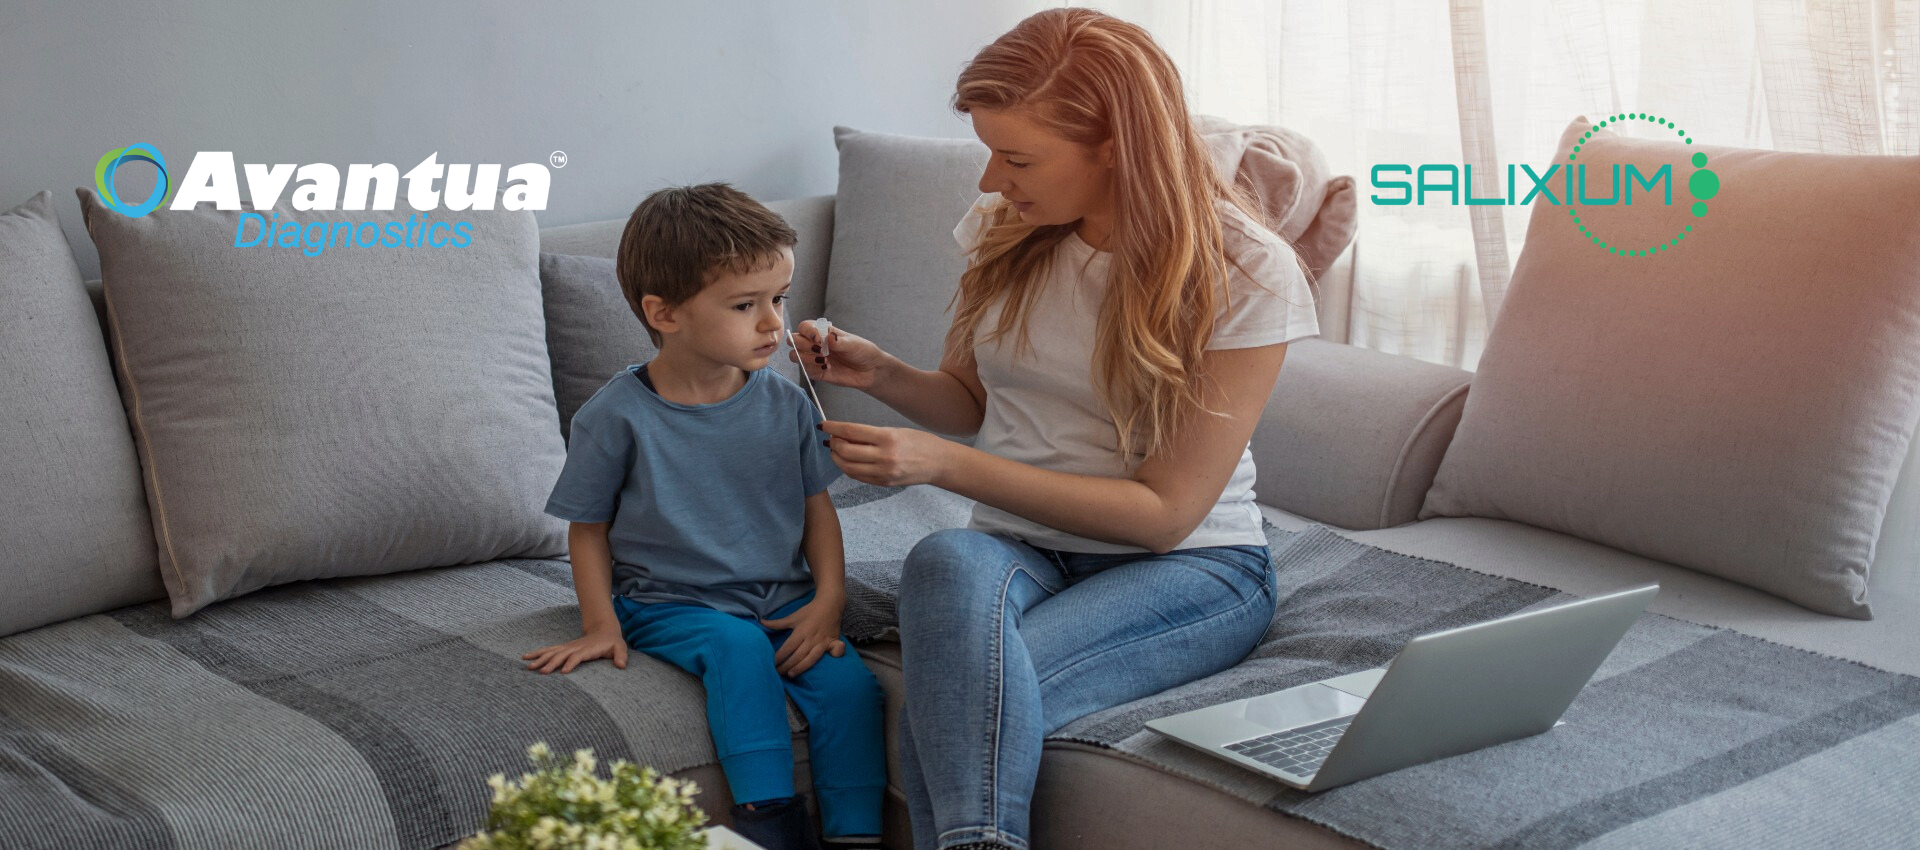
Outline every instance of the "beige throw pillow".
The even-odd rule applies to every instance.
[[[1642,176],[1670,167],[1672,205],[1634,182],[1635,204],[1556,206],[1536,197],[1524,248],[1467,399],[1463,417],[1419,516],[1475,516],[1513,520],[1569,534],[1757,587],[1823,613],[1868,619],[1868,570],[1890,496],[1920,411],[1920,158],[1818,155],[1686,145],[1673,127],[1654,123],[1664,140],[1642,140],[1593,130],[1581,119],[1566,130],[1555,162],[1586,166],[1588,197],[1608,196],[1613,168],[1633,164]]]

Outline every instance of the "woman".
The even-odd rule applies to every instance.
[[[1067,7],[1034,14],[978,54],[959,77],[954,104],[993,153],[979,183],[984,196],[954,232],[969,253],[940,367],[930,372],[907,365],[857,335],[835,328],[824,358],[810,322],[798,330],[816,345],[804,364],[814,379],[864,390],[930,430],[977,437],[972,448],[915,430],[826,422],[835,460],[855,480],[889,486],[929,483],[978,501],[969,528],[936,532],[915,546],[905,564],[899,601],[906,695],[900,742],[916,847],[1028,847],[1030,804],[1045,735],[1082,716],[1212,674],[1238,662],[1260,639],[1274,611],[1271,566],[1250,488],[1255,475],[1247,443],[1281,369],[1287,341],[1318,333],[1308,287],[1291,248],[1251,217],[1215,173],[1187,112],[1177,71],[1143,29],[1092,11]]]

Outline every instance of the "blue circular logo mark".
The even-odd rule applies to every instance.
[[[143,217],[170,199],[173,193],[173,187],[162,155],[152,145],[135,144],[122,148],[108,151],[97,161],[95,172],[97,193],[109,207],[129,217]],[[146,200],[138,204],[128,204],[121,199],[115,190],[115,176],[121,164],[127,162],[144,162],[152,164],[157,170],[156,188]]]

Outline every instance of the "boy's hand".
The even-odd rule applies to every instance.
[[[625,669],[629,648],[617,626],[591,631],[581,637],[563,644],[545,647],[522,656],[523,660],[529,661],[528,668],[546,674],[558,669],[563,673],[570,673],[580,664],[600,658],[611,658],[616,668]]]
[[[764,626],[771,629],[790,629],[791,633],[776,654],[775,663],[778,673],[790,677],[797,676],[809,669],[825,654],[829,653],[838,658],[845,653],[845,643],[838,640],[843,604],[840,600],[817,597],[785,618],[760,621]]]

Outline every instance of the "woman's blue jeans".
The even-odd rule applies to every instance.
[[[1048,551],[985,532],[957,529],[937,532],[917,543],[904,564],[899,599],[906,706],[899,723],[902,772],[916,850],[991,841],[1023,850],[1029,846],[1029,809],[1045,736],[1077,718],[1210,675],[1238,663],[1258,642],[1276,609],[1270,557],[1266,546],[1208,547],[1166,553],[1089,554]]]

